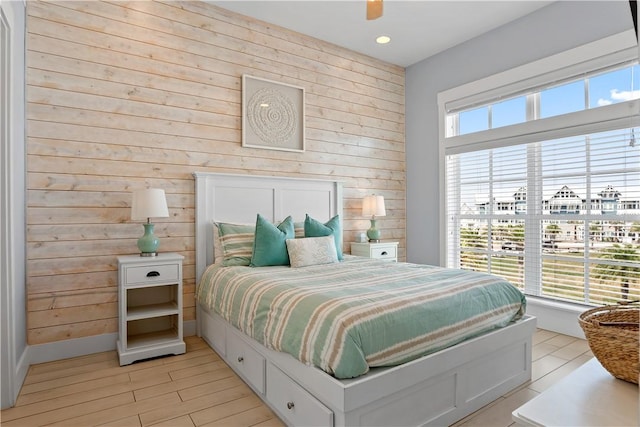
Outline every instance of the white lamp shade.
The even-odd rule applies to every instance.
[[[166,201],[165,193],[163,189],[146,189],[134,191],[132,200],[131,211],[131,220],[146,220],[149,218],[160,218],[169,217],[168,209]]]
[[[362,214],[364,216],[386,216],[384,197],[379,195],[369,195],[364,197],[363,201]]]

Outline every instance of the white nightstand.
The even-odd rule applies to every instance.
[[[369,242],[361,243],[351,242],[351,255],[391,261],[397,262],[397,254],[398,242],[381,242],[375,243]]]
[[[164,355],[185,353],[186,347],[183,338],[182,299],[182,264],[183,256],[175,253],[162,253],[155,257],[141,257],[137,255],[118,257],[119,285],[119,338],[117,344],[120,365],[126,365],[138,360]]]

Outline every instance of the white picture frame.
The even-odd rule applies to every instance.
[[[305,152],[305,91],[303,87],[280,83],[270,80],[242,74],[242,147],[301,152]]]

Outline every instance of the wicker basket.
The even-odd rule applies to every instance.
[[[591,309],[579,315],[579,323],[585,334],[589,345],[593,353],[603,367],[615,377],[638,385],[639,369],[639,344],[640,306],[634,305],[620,305],[618,306],[607,306]]]

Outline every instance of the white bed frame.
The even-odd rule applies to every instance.
[[[303,364],[287,354],[272,351],[240,332],[216,314],[197,304],[197,332],[288,425],[357,426],[450,425],[531,379],[531,351],[532,335],[535,329],[535,318],[529,316],[509,326],[461,343],[455,346],[396,367],[374,369],[362,377],[348,380],[338,380],[318,369]],[[254,224],[257,212],[273,221],[279,221],[291,214],[295,221],[303,221],[306,213],[319,220],[325,221],[342,212],[342,187],[341,182],[243,175],[195,173],[196,187],[196,275],[198,282],[207,265],[213,262],[212,220]]]

